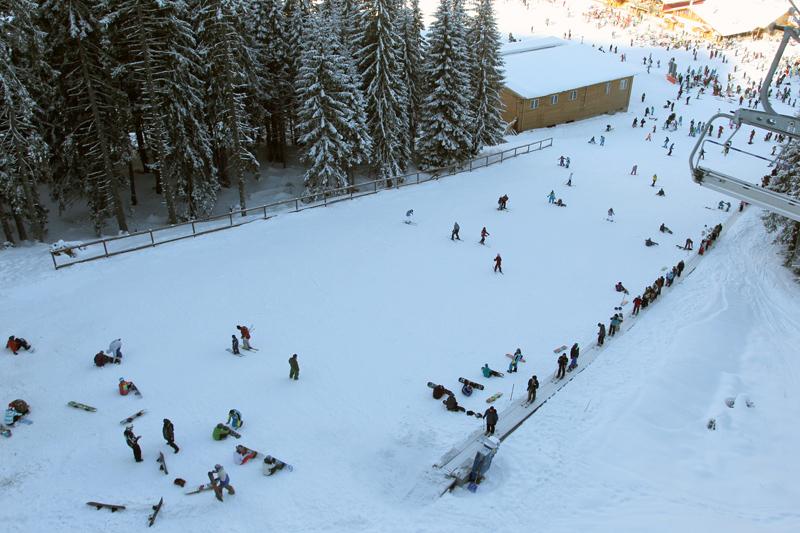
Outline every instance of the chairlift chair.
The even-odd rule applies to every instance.
[[[700,185],[764,208],[794,220],[800,222],[800,199],[761,187],[757,184],[739,179],[700,164],[699,154],[705,143],[722,144],[711,139],[706,139],[709,127],[705,126],[691,154],[689,162],[693,181]],[[783,37],[770,67],[761,86],[759,97],[764,111],[741,108],[732,114],[723,112],[713,115],[707,124],[713,124],[716,119],[726,119],[736,124],[735,130],[728,138],[725,144],[730,143],[734,135],[740,130],[742,125],[746,125],[785,135],[792,140],[800,139],[800,119],[775,112],[770,103],[768,96],[774,75],[778,68],[785,49],[790,39],[800,42],[800,35],[797,28],[789,26],[780,26],[773,23],[768,27],[771,33],[777,30],[783,31]],[[800,27],[800,20],[797,16],[798,10],[793,1],[789,0],[792,5],[790,15]],[[768,159],[728,145],[730,149],[763,159]],[[776,164],[780,156],[770,162]]]

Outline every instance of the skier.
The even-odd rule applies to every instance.
[[[216,475],[216,481],[221,492],[223,488],[227,490],[229,495],[234,495],[235,493],[234,487],[230,483],[230,479],[228,475],[220,464],[216,464],[214,467],[214,472]]]
[[[495,273],[499,271],[501,274],[503,273],[501,265],[502,261],[502,259],[499,253],[495,256],[494,263],[495,261],[494,270]]]
[[[489,368],[488,363],[485,363],[484,367],[481,368],[482,373],[485,378],[489,378],[494,376],[498,377],[502,377],[502,374]]]
[[[587,142],[590,144],[596,144],[595,138],[593,135],[590,140]]]
[[[553,190],[551,190],[551,192],[547,195],[548,203],[552,204],[555,200],[555,195]]]
[[[605,138],[602,134],[600,137],[600,146],[604,146],[605,140]]]
[[[212,432],[212,438],[217,441],[226,439],[231,433],[230,429],[223,424],[222,423],[218,423]]]
[[[239,347],[239,343],[238,340],[235,335],[232,335],[232,350],[233,354],[238,355],[240,355]]]
[[[598,332],[598,338],[597,342],[598,346],[603,346],[605,337],[606,335],[606,329],[604,324],[602,323],[598,323],[597,325],[599,329]]]
[[[504,195],[498,198],[498,210],[506,210],[507,208],[507,203],[509,199],[508,195]]]
[[[484,245],[485,243],[485,238],[490,235],[486,229],[486,227],[483,227],[481,231],[481,239],[479,243],[480,244]]]
[[[138,388],[136,387],[134,383],[130,381],[126,381],[121,377],[119,380],[119,394],[123,396],[127,396],[132,390],[135,394],[139,394]]]
[[[572,181],[573,173],[571,172],[569,176],[567,183],[566,181],[566,186],[570,186],[569,187],[573,186]]]
[[[409,209],[406,213],[406,219],[403,223],[409,224],[413,224],[413,222],[412,218],[414,213],[414,209]]]
[[[579,355],[579,347],[578,343],[574,343],[570,350],[570,364],[568,368],[570,372],[577,367],[577,362]]]
[[[126,441],[127,445],[132,449],[134,457],[136,462],[142,462],[142,458],[141,449],[138,444],[138,440],[142,437],[134,435],[133,430],[133,425],[130,425],[125,428],[124,434]]]
[[[457,222],[455,222],[451,233],[451,240],[460,240],[459,233],[460,228]]]
[[[249,460],[254,458],[257,456],[257,452],[246,447],[241,445],[236,445],[235,449],[234,460],[237,464],[241,465],[246,464]]]
[[[538,379],[536,375],[534,375],[528,380],[527,389],[528,395],[527,400],[527,404],[529,405],[535,402],[537,389],[538,389],[539,385]]]
[[[651,188],[652,187],[654,187],[657,180],[658,179],[657,174],[654,174],[652,178]]]
[[[557,359],[558,367],[556,378],[559,379],[563,379],[565,376],[568,359],[566,354],[562,353]]]
[[[630,175],[637,175],[638,167],[638,165],[636,164],[634,164],[630,173]]]
[[[251,350],[250,341],[251,336],[249,330],[246,326],[238,325],[236,327],[240,332],[241,337],[242,341],[242,348],[246,350]]]
[[[470,397],[473,392],[473,388],[470,383],[471,382],[465,382],[462,386],[461,390],[464,395]]]
[[[109,356],[103,351],[99,351],[94,357],[94,363],[97,367],[101,367],[105,365],[105,364],[109,364],[113,363],[120,364],[121,361],[113,357]]]
[[[297,358],[297,354],[295,353],[290,357],[288,361],[290,365],[290,373],[289,375],[290,379],[299,380],[299,364]]]
[[[621,324],[621,322],[618,317],[618,314],[615,313],[610,319],[610,324],[608,332],[609,336],[614,336],[618,329]]]
[[[638,315],[640,308],[642,304],[642,300],[641,296],[637,296],[633,301],[633,305],[632,316]]]
[[[499,418],[496,410],[494,406],[490,406],[484,413],[484,418],[486,422],[486,435],[493,435],[495,431],[495,428]]]
[[[121,347],[121,340],[122,339],[118,338],[110,342],[107,353],[113,356],[116,360],[121,360],[122,356]]]
[[[669,143],[669,137],[666,137],[663,145],[662,148],[667,148]]]
[[[168,446],[172,448],[176,454],[179,452],[179,448],[174,441],[174,428],[173,424],[170,420],[165,418],[163,421],[162,434]]]
[[[659,230],[660,232],[665,233],[672,234],[673,232],[663,223],[660,224]]]
[[[658,192],[655,194],[658,196],[664,197],[665,196],[665,192],[663,188],[660,188]]]
[[[232,428],[237,429],[241,428],[243,425],[243,419],[241,413],[235,409],[231,409],[229,412],[228,418],[226,423],[230,425]]]
[[[625,288],[621,282],[618,282],[615,286],[616,293],[617,292],[622,292],[625,294],[629,294],[629,291]]]
[[[6,346],[6,348],[12,351],[14,355],[18,355],[18,351],[21,349],[25,349],[27,351],[31,349],[31,347],[27,341],[23,338],[18,338],[12,335],[8,339]]]
[[[651,240],[650,238],[647,238],[645,242],[645,244],[647,247],[656,246],[660,244],[656,242]]]
[[[670,156],[672,155],[674,147],[674,143],[672,143],[669,148],[668,151],[667,155]]]

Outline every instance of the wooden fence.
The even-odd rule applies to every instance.
[[[153,247],[163,244],[239,226],[258,220],[266,220],[284,212],[298,212],[376,193],[382,190],[396,189],[478,169],[552,146],[552,137],[473,159],[464,163],[424,172],[420,171],[395,178],[391,187],[386,186],[386,180],[374,180],[327,191],[323,194],[304,196],[231,212],[206,218],[82,243],[70,248],[55,249],[50,252],[55,269]]]

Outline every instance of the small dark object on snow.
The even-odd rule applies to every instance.
[[[185,486],[186,482],[184,479],[180,478],[176,478],[173,483],[178,486],[183,487]]]

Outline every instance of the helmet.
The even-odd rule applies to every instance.
[[[124,382],[124,378],[122,377],[120,377],[119,380],[119,382]]]
[[[222,466],[220,464],[216,464],[214,467],[215,471],[219,471],[222,470]]]

